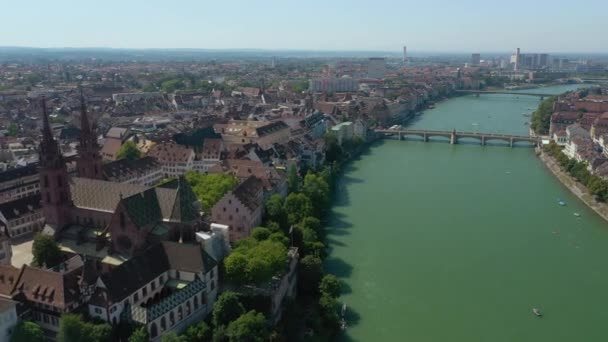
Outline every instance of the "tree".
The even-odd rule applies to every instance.
[[[229,256],[225,260],[225,268],[227,278],[239,284],[243,284],[248,282],[259,283],[270,280],[274,275],[284,270],[287,260],[287,249],[283,241],[278,241],[275,239],[267,239],[260,241],[252,237],[247,239],[240,240],[237,246]]]
[[[258,241],[262,241],[267,239],[271,236],[271,232],[268,228],[262,227],[257,227],[255,228],[254,228],[251,234],[251,237]]]
[[[296,166],[292,164],[289,168],[288,173],[288,184],[289,192],[298,192],[300,187],[301,180],[297,170]]]
[[[324,234],[323,228],[321,222],[318,218],[310,216],[306,216],[299,224],[299,225],[304,231],[304,229],[308,229],[314,231],[321,238]]]
[[[244,254],[233,251],[225,260],[224,264],[227,277],[231,280],[239,284],[244,284],[249,280],[248,273],[248,258]]]
[[[223,293],[217,300],[214,307],[212,317],[213,324],[216,328],[220,326],[225,326],[236,319],[240,316],[245,313],[245,309],[241,303],[237,294],[233,292],[228,291]]]
[[[316,213],[319,217],[325,209],[328,208],[329,204],[330,197],[329,186],[321,176],[313,173],[309,173],[304,177],[304,182],[302,187],[302,191],[310,200],[314,207]]]
[[[11,136],[17,136],[18,132],[18,127],[15,123],[11,123],[8,128],[8,135]]]
[[[141,327],[137,329],[131,334],[131,335],[128,340],[128,342],[148,342],[149,340],[149,336],[147,331],[145,327]]]
[[[44,333],[41,327],[37,324],[33,322],[27,321],[21,321],[15,327],[10,340],[12,342],[44,342]]]
[[[326,274],[322,279],[319,286],[320,293],[323,295],[325,294],[335,298],[340,296],[341,292],[341,283],[339,279],[335,276],[330,274]]]
[[[269,333],[266,326],[266,320],[263,314],[253,310],[242,315],[237,319],[229,324],[226,332],[230,342],[262,342],[267,341],[269,337]]]
[[[122,145],[118,152],[116,156],[117,159],[121,159],[125,158],[129,160],[135,160],[140,158],[141,154],[141,153],[137,147],[137,145],[132,141],[128,141]]]
[[[111,340],[112,328],[107,324],[96,324],[84,322],[79,315],[71,314],[65,314],[61,316],[59,331],[57,338],[57,342],[103,342]]]
[[[170,331],[162,336],[161,338],[161,342],[189,342],[188,338],[184,336],[180,336],[176,333],[174,331]]]
[[[330,329],[337,329],[339,325],[339,317],[337,312],[338,304],[337,299],[333,297],[326,294],[322,294],[319,300],[319,306],[322,320],[325,326],[330,327]]]
[[[278,194],[274,194],[266,201],[266,211],[268,219],[272,221],[277,223],[281,228],[285,229],[287,225],[286,215],[283,207],[284,205],[284,199]]]
[[[187,328],[185,335],[189,342],[205,342],[211,340],[212,331],[210,327],[203,321],[195,324]]]
[[[222,174],[202,174],[195,171],[190,171],[185,174],[186,180],[192,188],[197,198],[201,203],[203,209],[208,211],[229,191],[233,190],[238,184],[238,179],[232,175]]]
[[[299,271],[299,279],[298,283],[302,292],[310,294],[314,294],[319,287],[319,283],[323,274],[323,269],[322,260],[318,257],[310,255],[304,257],[300,260]]]
[[[313,212],[313,209],[311,201],[307,196],[301,193],[291,193],[286,199],[284,205],[284,209],[288,219],[288,224],[295,224],[300,222],[304,217],[311,216]]]
[[[59,247],[53,237],[43,234],[39,233],[34,237],[34,241],[32,247],[33,260],[33,264],[40,267],[46,266],[47,267],[52,267],[60,263],[62,258],[61,252]]]

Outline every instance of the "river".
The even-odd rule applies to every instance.
[[[358,159],[347,165],[338,186],[328,233],[330,252],[325,268],[345,281],[345,294],[339,299],[348,305],[348,327],[342,339],[356,341],[510,341],[605,341],[608,334],[608,225],[560,184],[541,163],[531,148],[468,144],[450,145],[444,142],[399,141],[387,139],[374,145]],[[410,124],[412,128],[527,134],[524,114],[535,110],[540,100],[534,97],[507,95],[484,95],[453,98],[440,103]],[[576,86],[560,86],[533,90],[557,94]],[[540,307],[545,316],[539,319],[532,314],[532,307]],[[557,204],[558,197],[568,202],[564,208]]]

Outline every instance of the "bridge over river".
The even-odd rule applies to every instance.
[[[509,144],[512,148],[516,142],[525,142],[529,143],[528,146],[540,146],[541,142],[539,137],[526,136],[520,135],[501,134],[491,133],[463,132],[457,132],[456,130],[448,131],[405,129],[398,130],[384,129],[376,129],[375,132],[386,136],[392,136],[397,135],[400,141],[409,136],[416,136],[421,137],[424,142],[428,142],[430,137],[444,137],[449,139],[450,144],[457,144],[459,139],[464,138],[470,138],[479,140],[481,146],[486,145],[486,142],[492,140],[499,141],[503,141]]]
[[[548,94],[547,94],[528,92],[503,91],[497,90],[498,91],[494,91],[488,90],[489,91],[477,90],[456,90],[457,93],[472,94],[480,95],[481,94],[501,94],[514,95],[533,96],[540,97],[541,101],[542,100],[547,96],[552,96]]]

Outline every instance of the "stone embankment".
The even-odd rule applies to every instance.
[[[558,180],[589,207],[595,211],[599,215],[607,221],[608,221],[608,206],[607,204],[596,201],[593,195],[588,192],[585,186],[578,182],[561,169],[559,165],[553,157],[537,149],[538,156],[548,169],[556,176]]]

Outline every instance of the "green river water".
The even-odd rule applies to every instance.
[[[482,147],[475,143],[451,145],[438,142],[384,140],[374,145],[357,160],[349,164],[339,182],[328,234],[330,254],[325,268],[345,281],[345,294],[339,299],[348,305],[348,327],[342,339],[356,341],[553,341],[607,341],[608,334],[608,225],[561,185],[536,157],[532,148],[495,146]],[[411,128],[528,134],[523,114],[535,110],[540,100],[533,97],[505,95],[463,96],[445,101],[410,123]],[[560,93],[576,87],[562,86],[534,90],[534,92]],[[540,307],[545,316],[539,319],[532,314],[532,307]],[[568,203],[564,208],[558,205],[558,197]]]

